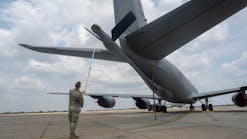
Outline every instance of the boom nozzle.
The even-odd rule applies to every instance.
[[[101,31],[102,31],[101,27],[99,25],[95,24],[94,23],[91,27],[92,31],[97,34]]]

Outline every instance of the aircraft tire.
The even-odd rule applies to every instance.
[[[158,105],[156,105],[155,108],[156,112],[160,112],[161,111],[161,107]]]
[[[202,111],[206,111],[207,109],[205,104],[203,104],[201,105]]]
[[[165,106],[161,106],[161,111],[164,113],[168,112],[167,111],[167,107]]]
[[[195,111],[194,106],[192,104],[190,107],[190,111]]]
[[[213,105],[211,104],[210,103],[208,107],[209,111],[213,111]]]

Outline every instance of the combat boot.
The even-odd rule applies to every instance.
[[[70,135],[70,139],[79,139],[79,135],[78,137],[75,133],[71,133]]]

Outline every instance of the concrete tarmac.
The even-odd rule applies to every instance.
[[[219,106],[215,108],[215,112],[201,112],[199,107],[196,112],[190,112],[184,108],[170,108],[168,113],[157,113],[157,120],[154,120],[154,113],[141,110],[117,110],[107,111],[85,112],[81,113],[78,127],[76,131],[80,138],[81,139],[157,139],[210,139],[247,139],[247,107],[241,108],[234,106]],[[68,139],[69,131],[67,113],[56,113],[54,114],[14,114],[16,115],[8,114],[9,115],[4,114],[0,115],[0,139]]]

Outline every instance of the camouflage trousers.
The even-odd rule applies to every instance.
[[[69,118],[69,122],[73,123],[77,123],[79,119],[80,110],[69,109],[68,118]]]
[[[77,124],[79,119],[80,109],[69,109],[68,116],[68,117],[70,124],[70,133],[75,133],[75,128],[76,130]]]

